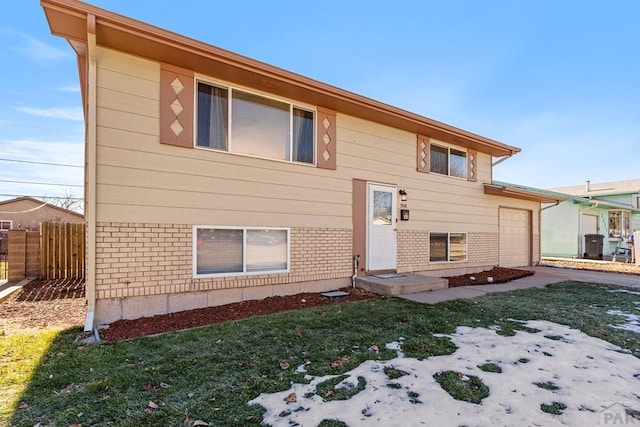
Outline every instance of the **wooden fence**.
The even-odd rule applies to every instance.
[[[42,278],[51,279],[85,278],[85,224],[77,223],[43,222],[40,226],[41,239],[40,244],[40,249],[41,271]]]

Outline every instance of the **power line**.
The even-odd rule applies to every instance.
[[[64,184],[53,183],[33,182],[27,181],[5,180],[0,180],[0,182],[19,184],[24,184],[41,185],[52,186],[73,187],[78,187],[82,188],[83,186],[84,185]]]
[[[84,198],[80,197],[58,196],[36,195],[13,194],[8,194],[0,193],[0,197],[29,197],[39,199],[50,199],[73,200],[84,200]]]
[[[45,162],[31,161],[14,159],[10,159],[0,158],[0,161],[10,162],[21,163],[32,164],[45,165],[52,166],[69,167],[78,168],[82,168],[85,166],[79,165],[64,164],[54,163]]]

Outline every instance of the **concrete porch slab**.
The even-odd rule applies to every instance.
[[[396,276],[385,278],[377,276],[360,276],[356,278],[356,286],[357,286],[369,291],[384,295],[402,295],[448,288],[448,280],[441,278],[409,273],[404,273]]]

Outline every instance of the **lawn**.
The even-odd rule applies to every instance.
[[[628,322],[625,317],[607,312],[638,313],[638,293],[612,292],[621,289],[604,285],[566,282],[541,289],[530,289],[508,293],[497,293],[474,299],[450,301],[431,306],[398,299],[379,299],[307,309],[219,324],[192,330],[116,343],[81,345],[73,343],[78,330],[0,337],[0,425],[33,426],[105,425],[142,426],[173,425],[260,425],[265,411],[264,407],[247,404],[262,393],[286,392],[293,383],[308,383],[304,373],[295,370],[305,363],[306,374],[314,376],[336,375],[337,379],[322,383],[322,398],[327,401],[353,398],[366,386],[364,378],[355,376],[353,390],[333,389],[335,385],[367,361],[389,361],[397,357],[397,350],[385,344],[400,341],[405,358],[427,359],[453,353],[457,347],[451,336],[459,326],[492,328],[491,334],[504,337],[529,328],[518,320],[544,320],[572,327],[627,350],[631,357],[640,358],[640,333],[614,327]],[[475,376],[467,382],[474,385],[473,390],[452,391],[468,402],[480,401],[491,394]],[[387,365],[384,372],[390,380],[389,388],[401,387],[404,371]],[[443,388],[455,385],[455,371],[442,371],[436,378]],[[562,412],[561,402],[552,399],[540,410],[550,414]],[[499,375],[499,366],[489,363],[481,366],[480,376]],[[423,397],[409,391],[407,395],[412,404],[421,405]],[[346,424],[328,419],[315,425],[340,426]],[[545,382],[536,387],[549,393],[554,384]]]

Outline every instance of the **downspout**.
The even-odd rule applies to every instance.
[[[497,165],[513,156],[515,154],[512,152],[508,155],[502,156],[502,157],[497,160],[497,161],[492,163],[492,167],[498,166]]]
[[[555,207],[559,205],[560,201],[556,201],[555,203],[540,209],[540,211],[543,211],[550,208]]]
[[[96,15],[87,14],[87,90],[86,143],[85,176],[86,184],[85,218],[87,227],[85,289],[87,301],[87,315],[83,331],[89,332],[93,331],[96,302],[96,213],[96,184],[97,122],[97,93],[96,38]]]

